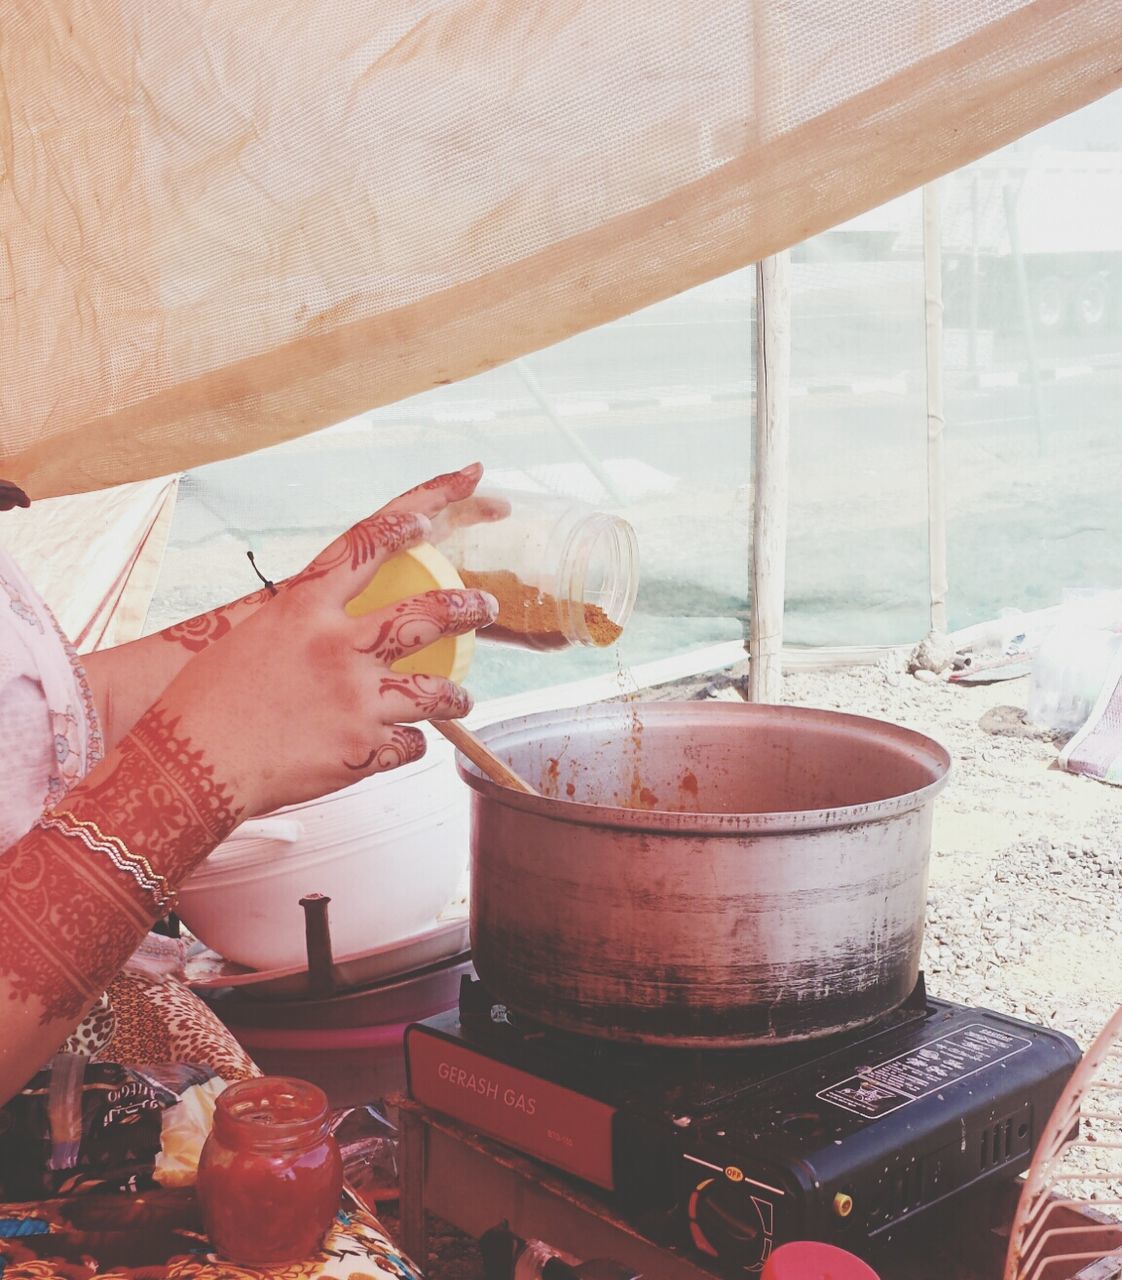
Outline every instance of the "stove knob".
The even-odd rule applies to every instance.
[[[743,1183],[725,1177],[704,1180],[695,1187],[689,1199],[688,1212],[693,1243],[700,1250],[723,1261],[736,1263],[744,1270],[758,1270],[770,1252],[773,1238],[773,1211],[771,1203],[750,1192]]]

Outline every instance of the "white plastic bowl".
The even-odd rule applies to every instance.
[[[436,924],[437,916],[464,887],[469,849],[469,793],[455,772],[451,745],[429,733],[429,751],[421,761],[361,781],[343,791],[243,824],[180,886],[178,911],[185,925],[207,946],[234,962],[260,971],[306,964],[305,919],[299,899],[315,892],[331,898],[328,914],[334,956],[353,955],[411,937]]]

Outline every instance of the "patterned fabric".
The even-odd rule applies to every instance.
[[[26,1204],[0,1204],[0,1272],[5,1280],[87,1280],[94,1276],[125,1280],[420,1280],[421,1273],[393,1244],[375,1218],[365,1212],[349,1208],[340,1213],[318,1256],[308,1261],[276,1267],[250,1268],[222,1261],[213,1254],[203,1233],[192,1191],[157,1191],[134,1197],[94,1195]]]
[[[1101,692],[1086,722],[1065,746],[1059,757],[1061,768],[1122,787],[1122,651],[1120,651],[1107,675]]]
[[[110,1002],[108,993],[104,993],[75,1031],[62,1046],[62,1052],[81,1055],[94,1060],[110,1045],[116,1029],[116,1015]]]
[[[134,1066],[174,1062],[206,1065],[228,1083],[261,1073],[218,1017],[187,988],[171,978],[153,983],[140,974],[125,972],[114,981],[107,993],[115,1024],[112,1036],[97,1052],[94,1060],[118,1062]]]
[[[59,630],[55,619],[10,557],[0,551],[0,775],[3,779],[3,803],[0,807],[0,848],[6,848],[27,831],[42,811],[58,802],[70,787],[103,757],[104,744],[92,694],[79,658]]]

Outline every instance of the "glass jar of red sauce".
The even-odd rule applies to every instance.
[[[296,1262],[315,1255],[338,1210],[343,1180],[342,1162],[337,1144],[329,1129],[331,1116],[326,1095],[315,1085],[292,1078],[262,1077],[235,1083],[218,1096],[212,1130],[204,1146],[198,1170],[197,1192],[207,1233],[216,1251],[228,1260],[247,1265]]]

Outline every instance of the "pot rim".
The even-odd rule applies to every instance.
[[[850,730],[862,737],[875,737],[880,747],[896,747],[901,755],[928,766],[937,775],[929,784],[912,791],[861,804],[824,809],[742,814],[722,812],[690,812],[594,805],[566,799],[526,794],[493,782],[458,751],[455,764],[462,779],[477,795],[513,809],[573,825],[641,831],[720,834],[773,833],[841,828],[889,819],[926,806],[948,782],[952,763],[949,751],[933,738],[889,721],[821,708],[699,700],[687,702],[651,701],[598,703],[560,711],[541,712],[497,722],[475,731],[480,738],[502,758],[504,747],[537,735],[533,730],[563,728],[566,718],[575,724],[614,720],[630,722],[634,712],[640,711],[645,724],[671,720],[683,725],[691,720],[685,709],[712,722],[725,718],[784,720]]]

